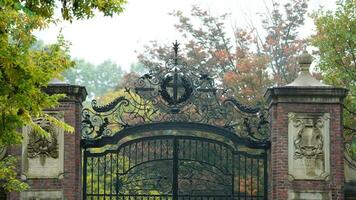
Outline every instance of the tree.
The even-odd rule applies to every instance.
[[[56,4],[55,0],[45,1],[6,0],[0,2],[0,125],[0,148],[20,143],[22,139],[21,134],[18,130],[23,126],[30,125],[40,134],[45,135],[49,134],[31,120],[32,118],[43,117],[55,125],[64,127],[69,132],[72,128],[50,116],[46,115],[42,110],[45,108],[51,108],[57,106],[57,100],[64,95],[54,95],[50,96],[40,90],[53,78],[58,77],[64,70],[74,66],[68,53],[68,43],[60,35],[56,43],[42,47],[33,47],[36,41],[33,31],[46,28],[50,23],[55,21],[53,14]],[[120,0],[116,0],[106,3],[102,1],[71,1],[61,0],[62,6],[62,14],[64,19],[78,19],[92,17],[93,11],[97,9],[106,15],[110,15],[121,12],[124,1]],[[25,184],[16,179],[15,164],[15,160],[13,156],[8,156],[0,161],[0,187],[4,187],[6,191],[19,191],[26,188]]]
[[[179,55],[181,60],[192,70],[198,73],[208,73],[222,83],[229,87],[234,89],[237,98],[244,103],[253,104],[262,99],[263,89],[266,89],[270,84],[266,69],[267,65],[267,57],[252,50],[251,46],[257,45],[256,40],[246,31],[240,29],[235,31],[235,38],[232,39],[228,37],[225,29],[224,22],[227,16],[226,14],[216,17],[212,16],[207,12],[196,6],[191,9],[191,16],[186,16],[180,11],[175,11],[170,14],[177,17],[179,22],[175,26],[176,28],[188,42],[184,44]],[[168,60],[172,55],[173,51],[170,46],[164,46],[160,47],[157,42],[152,42],[150,46],[147,45],[144,52],[139,55],[139,61],[152,70],[156,67],[164,66],[163,62]],[[258,88],[249,83],[256,83]],[[253,66],[251,64],[259,64]]]
[[[140,75],[142,75],[148,72],[148,70],[145,65],[139,62],[135,62],[137,63],[132,63],[130,66],[130,72],[132,72],[136,73]]]
[[[141,75],[139,73],[133,72],[128,72],[130,73],[125,73],[120,80],[119,82],[118,80],[118,84],[115,89],[116,90],[118,90],[128,88],[135,88],[135,83],[136,85],[137,81]]]
[[[270,86],[274,84],[283,84],[291,81],[296,77],[297,67],[295,59],[297,54],[299,53],[305,41],[297,38],[298,29],[304,22],[304,16],[307,6],[306,0],[292,0],[291,3],[284,4],[285,15],[279,11],[280,7],[278,3],[273,3],[273,9],[271,13],[266,15],[266,19],[263,22],[264,28],[267,33],[265,39],[261,38],[256,28],[252,25],[248,28],[234,28],[234,38],[228,37],[225,26],[225,21],[227,14],[215,17],[195,5],[188,16],[179,11],[175,11],[170,14],[178,18],[178,22],[175,27],[187,41],[182,47],[181,58],[192,70],[208,72],[227,86],[234,89],[236,96],[241,102],[249,104],[255,104],[262,101],[264,91]],[[138,57],[140,62],[151,69],[165,65],[161,62],[169,59],[172,55],[172,50],[170,46],[160,46],[155,40],[151,44],[146,46],[144,51]],[[272,72],[272,79],[268,72]]]
[[[121,79],[123,72],[120,66],[119,66],[111,60],[107,60],[96,66],[84,60],[80,59],[75,61],[75,67],[67,70],[64,74],[65,79],[71,84],[85,85],[89,94],[88,98],[91,99],[102,95],[109,91],[114,89],[117,85],[117,81]]]
[[[346,0],[338,2],[338,6],[335,12],[320,10],[316,12],[313,16],[316,27],[316,33],[312,39],[312,44],[318,48],[317,54],[319,57],[319,61],[317,67],[321,73],[323,81],[328,84],[349,89],[349,93],[345,100],[344,105],[343,121],[344,123],[344,133],[346,150],[356,162],[356,11],[356,5],[354,0]]]
[[[280,4],[272,1],[273,10],[269,12],[268,8],[265,18],[262,22],[267,35],[265,41],[261,41],[263,52],[271,58],[269,65],[269,69],[271,69],[274,80],[277,85],[284,85],[291,82],[296,78],[299,71],[297,60],[298,55],[306,45],[306,40],[298,38],[299,30],[304,23],[307,10],[307,4],[308,0],[292,0],[283,5],[285,15],[282,14]]]
[[[57,0],[38,1],[26,0],[5,0],[5,2],[12,3],[17,5],[23,8],[28,12],[33,13],[39,15],[45,19],[53,19],[55,9],[59,6],[61,10],[63,20],[84,19],[90,18],[94,16],[94,11],[98,10],[106,16],[112,16],[115,14],[121,13],[124,9],[123,6],[126,2],[126,0],[96,1],[98,0],[79,1]]]

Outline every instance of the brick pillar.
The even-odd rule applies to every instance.
[[[76,200],[81,199],[81,172],[81,167],[82,159],[80,145],[80,141],[81,137],[80,132],[82,103],[85,99],[87,94],[85,87],[66,84],[61,82],[55,81],[46,88],[44,88],[44,92],[51,94],[64,94],[67,96],[60,100],[58,107],[51,109],[44,109],[45,112],[58,118],[71,126],[75,129],[75,133],[68,133],[59,128],[53,128],[52,131],[56,133],[57,139],[56,144],[57,151],[54,156],[46,155],[43,163],[40,156],[31,157],[30,152],[31,141],[30,136],[32,132],[30,127],[24,127],[23,130],[24,139],[22,147],[16,147],[11,149],[10,154],[15,155],[21,158],[19,169],[19,173],[24,182],[28,183],[30,187],[28,190],[20,193],[11,193],[6,197],[9,200],[52,199]]]
[[[64,121],[75,129],[75,133],[64,133],[64,176],[62,180],[62,187],[63,195],[64,199],[69,200],[78,200],[82,197],[81,193],[82,189],[81,187],[82,183],[82,157],[80,145],[81,133],[80,126],[81,128],[81,117],[82,103],[85,99],[87,95],[86,89],[82,86],[63,84],[52,84],[44,90],[49,94],[66,94],[66,98],[60,100],[60,106],[54,110],[59,111],[64,111]]]
[[[302,199],[306,200],[311,199],[344,199],[344,158],[342,118],[343,100],[347,93],[346,89],[329,86],[321,83],[313,78],[309,73],[309,67],[311,63],[311,56],[305,52],[298,60],[302,70],[296,80],[286,86],[269,88],[265,95],[269,108],[271,128],[271,138],[269,184],[269,199],[274,200],[297,199]]]

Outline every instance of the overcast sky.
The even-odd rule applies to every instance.
[[[111,17],[104,17],[99,14],[92,19],[79,21],[75,21],[71,23],[61,23],[57,25],[52,25],[47,29],[36,33],[37,37],[47,43],[54,42],[61,28],[63,36],[72,43],[71,50],[71,56],[78,58],[82,58],[95,64],[98,64],[109,58],[122,66],[125,70],[129,69],[130,64],[136,61],[136,51],[140,51],[145,44],[152,40],[157,40],[161,43],[169,44],[179,38],[179,33],[175,31],[173,25],[177,20],[167,14],[174,10],[181,10],[188,13],[193,5],[200,5],[201,8],[208,10],[211,14],[216,15],[227,13],[231,13],[231,16],[226,23],[226,27],[230,28],[232,24],[242,27],[246,26],[248,19],[252,19],[254,24],[258,25],[261,19],[256,13],[265,12],[265,2],[270,5],[271,0],[128,0],[128,4],[125,7],[125,11],[118,16]],[[309,13],[317,9],[321,6],[327,9],[335,9],[335,0],[310,0],[309,5]],[[303,37],[311,34],[313,29],[313,22],[308,18],[305,26],[302,32]],[[283,4],[286,0],[274,0]]]

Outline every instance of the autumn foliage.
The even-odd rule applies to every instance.
[[[208,11],[204,10],[197,6],[192,7],[190,15],[186,15],[181,11],[174,11],[170,14],[178,19],[178,23],[174,26],[186,41],[182,46],[180,56],[185,64],[198,73],[202,71],[211,73],[217,81],[227,87],[232,88],[235,93],[235,97],[243,103],[255,105],[263,101],[263,92],[269,87],[275,85],[282,85],[292,81],[297,76],[298,68],[296,61],[297,56],[302,49],[306,41],[302,39],[298,38],[298,28],[303,25],[307,6],[307,0],[293,0],[283,6],[284,12],[280,11],[282,6],[277,3],[273,3],[271,12],[266,12],[264,20],[262,22],[266,35],[262,38],[256,27],[252,26],[245,28],[236,27],[233,31],[233,36],[231,37],[225,26],[228,14],[224,14],[219,16],[212,16]],[[161,45],[156,41],[152,41],[139,56],[139,61],[151,69],[153,69],[158,66],[164,66],[164,62],[172,56],[172,51],[170,45]]]

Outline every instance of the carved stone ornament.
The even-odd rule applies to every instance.
[[[293,126],[300,129],[297,132],[297,136],[295,137],[293,142],[294,144],[295,151],[294,152],[294,159],[301,159],[305,158],[310,159],[323,159],[323,137],[321,131],[321,130],[323,126],[323,121],[320,119],[310,119],[306,118],[308,119],[298,119],[297,123]]]
[[[25,180],[31,178],[56,178],[60,179],[63,178],[63,171],[64,149],[64,131],[63,129],[52,124],[43,118],[35,119],[34,118],[34,122],[41,126],[45,130],[49,133],[48,137],[43,136],[35,131],[36,130],[29,126],[23,127],[23,135],[22,158],[22,179]],[[46,113],[51,115],[59,120],[64,121],[64,113],[60,111],[52,111]]]
[[[288,142],[288,156],[289,176],[290,180],[298,179],[319,180],[327,180],[330,174],[329,145],[329,113],[320,114],[322,113],[289,113]]]
[[[29,140],[27,148],[27,153],[28,158],[32,158],[32,159],[37,157],[40,158],[41,164],[43,166],[47,157],[56,158],[54,159],[58,158],[58,147],[57,134],[55,131],[54,127],[48,121],[44,121],[41,125],[42,128],[49,133],[49,137],[44,137],[46,136],[41,135],[34,130],[31,131],[29,135]]]

